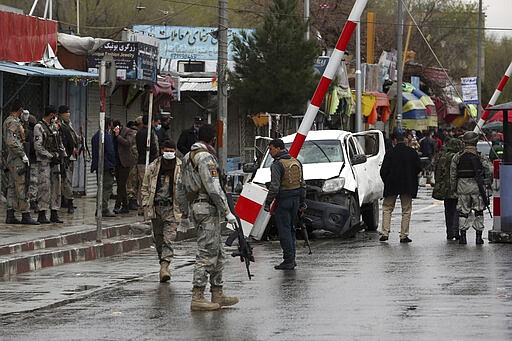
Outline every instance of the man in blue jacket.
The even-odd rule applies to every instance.
[[[114,217],[116,216],[108,207],[108,202],[112,194],[116,162],[116,154],[112,134],[112,129],[113,127],[111,118],[105,118],[104,145],[104,161],[103,182],[102,205],[102,217]],[[100,146],[99,141],[100,130],[98,130],[91,139],[92,151],[91,173],[96,171],[98,177],[99,151]]]
[[[391,216],[394,209],[397,197],[400,196],[402,211],[400,238],[400,243],[408,243],[412,241],[409,237],[409,224],[411,216],[412,204],[412,199],[417,196],[418,186],[418,176],[421,171],[421,164],[420,159],[416,151],[405,144],[405,134],[396,133],[396,146],[386,152],[380,172],[384,185],[384,199],[382,207],[382,228],[380,241],[387,241],[390,232]]]

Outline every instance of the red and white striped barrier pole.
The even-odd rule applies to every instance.
[[[496,89],[487,106],[477,124],[474,129],[474,132],[480,133],[484,124],[488,117],[490,112],[488,109],[494,105],[501,94],[504,87],[508,81],[512,74],[512,62],[511,62]]]
[[[344,56],[345,50],[366,5],[368,0],[356,0],[350,14],[324,72],[297,132],[296,136],[289,151],[291,156],[296,157],[300,150],[312,125],[330,84]],[[242,222],[244,234],[248,236],[249,230],[254,239],[260,240],[263,235],[270,218],[270,214],[263,210],[264,201],[268,191],[263,187],[249,183],[245,185],[235,206],[235,210]]]
[[[502,160],[498,159],[493,161],[493,220],[493,230],[497,231],[501,231],[501,225],[500,192],[500,180],[499,171]]]
[[[315,92],[297,132],[294,140],[290,148],[289,152],[292,157],[297,157],[300,150],[312,125],[330,84],[344,56],[345,50],[366,5],[368,0],[357,0],[354,5],[337,43]]]

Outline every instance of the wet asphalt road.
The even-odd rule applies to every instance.
[[[257,262],[251,268],[255,276],[251,282],[247,279],[244,266],[235,259],[230,259],[225,269],[225,292],[240,297],[239,305],[216,312],[189,312],[194,243],[181,243],[171,283],[162,285],[156,281],[158,266],[154,260],[154,250],[146,250],[109,259],[48,269],[7,282],[0,282],[0,288],[11,288],[9,299],[18,299],[18,305],[23,306],[22,290],[17,298],[15,288],[30,283],[32,290],[62,291],[66,287],[63,283],[83,285],[90,281],[95,283],[96,289],[74,300],[34,311],[2,315],[0,339],[5,340],[99,340],[192,340],[196,339],[241,340],[512,340],[512,244],[496,244],[474,245],[474,231],[468,233],[468,245],[464,246],[445,240],[442,203],[431,200],[428,191],[423,189],[414,204],[411,226],[411,244],[399,244],[398,239],[398,215],[393,216],[392,234],[388,243],[379,242],[377,233],[364,231],[351,240],[319,239],[312,241],[313,254],[308,256],[300,241],[296,271],[275,271],[272,266],[279,262],[280,250],[277,242],[256,243],[254,250]],[[46,284],[33,284],[46,275]],[[492,221],[486,216],[486,226],[490,227]]]

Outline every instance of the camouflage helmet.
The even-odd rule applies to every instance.
[[[462,150],[463,148],[463,143],[460,139],[456,138],[451,138],[447,143],[447,149],[450,151],[454,152],[458,152]]]
[[[476,145],[479,139],[479,135],[475,132],[471,131],[469,131],[463,134],[462,141],[463,141],[465,145]]]

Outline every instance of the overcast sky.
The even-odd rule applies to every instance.
[[[506,36],[512,37],[512,22],[511,18],[512,6],[512,0],[483,0],[482,2],[485,12],[487,16],[486,21],[486,28],[499,28],[504,30],[487,30],[487,32],[495,34],[499,36],[508,35]],[[478,0],[471,0],[471,2],[478,2]]]

